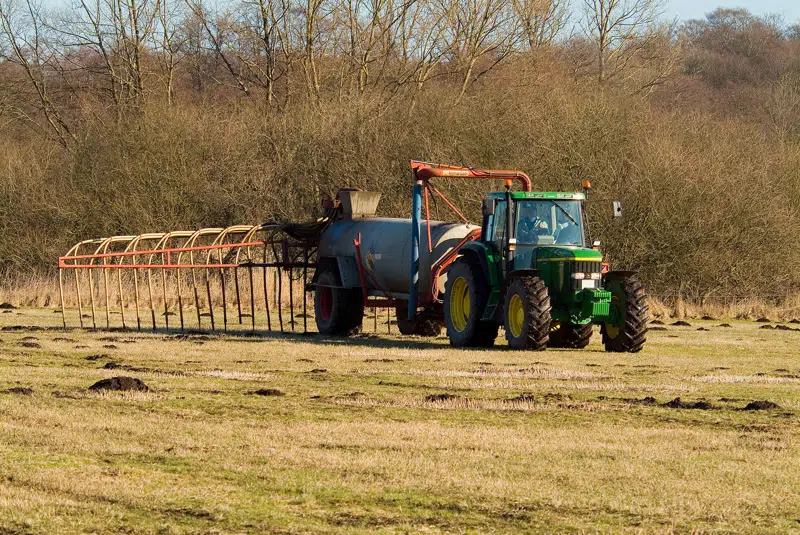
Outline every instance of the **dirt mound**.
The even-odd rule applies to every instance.
[[[690,323],[682,320],[678,320],[678,321],[672,323],[671,325],[676,326],[683,326],[690,327],[691,325]]]
[[[709,315],[705,315],[701,317],[701,320],[712,321],[717,319]]]
[[[326,369],[316,368],[311,370],[307,373],[327,373],[327,371]]]
[[[37,337],[33,336],[26,336],[20,339],[23,341],[38,341],[39,339]]]
[[[700,331],[708,332],[709,330],[709,329],[702,327],[700,327],[695,330]]]
[[[285,394],[284,392],[278,389],[270,388],[263,388],[250,392],[254,395],[265,396],[284,396]]]
[[[757,401],[751,401],[743,410],[749,411],[762,410],[766,410],[781,409],[781,407],[776,403],[765,400],[761,400]]]
[[[7,302],[2,302],[4,303],[0,303],[0,309],[9,310],[16,309],[17,307]]]
[[[800,324],[800,319],[793,319],[788,322],[788,323],[793,324]]]
[[[717,327],[724,328],[731,328],[732,326],[731,324],[727,323],[722,323],[718,325],[717,326]]]
[[[150,391],[149,387],[142,381],[136,378],[124,376],[118,376],[96,382],[96,383],[89,387],[89,390],[96,391],[104,390],[121,391]]]
[[[3,326],[0,330],[5,331],[28,331],[32,332],[37,331],[41,331],[45,330],[41,327],[37,326],[11,325],[13,326]]]
[[[18,344],[18,345],[22,347],[29,348],[41,348],[40,344],[36,342],[27,341],[23,341]]]
[[[770,330],[775,328],[771,325],[763,325],[758,328],[760,329],[766,329]]]
[[[649,322],[651,323],[649,324],[654,325],[664,325],[664,322],[660,320],[656,319]]]
[[[113,344],[106,344],[102,346],[104,347],[102,348],[111,349],[117,349],[117,346]]]
[[[69,338],[61,337],[57,337],[53,338],[54,343],[55,342],[75,343],[77,343],[77,341],[73,339]]]
[[[432,394],[425,397],[424,399],[428,402],[445,401],[453,399],[457,399],[459,396],[447,393],[442,393],[438,394]]]
[[[315,362],[311,359],[305,358],[304,358],[297,359],[297,362],[302,362],[311,363]]]
[[[773,327],[777,330],[790,331],[800,331],[800,329],[796,329],[788,326],[786,325],[780,325],[780,324]]]
[[[400,361],[403,359],[378,358],[368,358],[363,361],[366,363],[390,363]]]
[[[768,323],[771,321],[767,318],[765,317],[761,317],[757,319],[754,321],[757,323]]]
[[[668,330],[667,327],[659,326],[649,326],[648,329],[648,331],[666,331]]]
[[[2,391],[2,393],[9,394],[13,394],[29,396],[33,394],[33,389],[26,387],[13,387]]]
[[[120,364],[116,363],[118,362],[107,362],[103,367],[103,369],[115,369],[120,368]]]
[[[695,402],[685,402],[680,399],[680,397],[677,397],[672,400],[661,405],[664,407],[682,409],[690,409],[709,410],[713,408],[711,404],[703,400]]]
[[[85,358],[85,360],[90,361],[96,361],[108,357],[108,354],[93,354],[95,355],[90,355]]]
[[[520,402],[524,402],[531,403],[535,401],[533,394],[529,392],[519,394],[519,395],[504,401],[511,403]]]

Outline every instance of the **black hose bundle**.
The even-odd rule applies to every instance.
[[[313,222],[295,223],[289,223],[267,222],[261,225],[262,230],[271,230],[275,233],[283,233],[292,238],[307,245],[318,244],[322,234],[338,217],[342,209],[340,205],[336,207],[326,209],[324,216]]]

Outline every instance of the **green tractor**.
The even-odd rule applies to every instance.
[[[465,244],[447,272],[443,304],[447,333],[452,345],[458,347],[492,347],[502,324],[511,349],[542,350],[548,347],[581,349],[589,345],[593,325],[599,325],[606,352],[639,352],[645,343],[649,316],[644,287],[632,271],[604,271],[601,252],[587,245],[584,211],[586,193],[511,191],[507,184],[506,191],[489,193],[483,202],[483,218],[480,239]]]

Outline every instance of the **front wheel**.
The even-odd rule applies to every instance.
[[[612,294],[612,305],[618,312],[618,322],[612,323],[608,322],[601,324],[601,335],[606,351],[611,352],[629,352],[633,353],[641,351],[646,340],[647,326],[649,320],[648,307],[646,303],[647,297],[643,285],[635,276],[608,279],[607,288]]]
[[[562,322],[552,327],[550,333],[549,347],[557,348],[580,349],[586,348],[590,342],[592,334],[592,324],[575,324]]]
[[[547,346],[549,340],[551,324],[551,309],[548,289],[542,280],[537,277],[518,276],[514,279],[509,286],[505,296],[504,319],[504,325],[509,346],[513,349],[544,350]]]

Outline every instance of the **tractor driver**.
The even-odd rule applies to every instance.
[[[517,238],[520,243],[536,244],[540,241],[538,237],[551,235],[547,221],[550,215],[549,207],[542,203],[535,201],[519,202],[519,215],[517,231]]]

